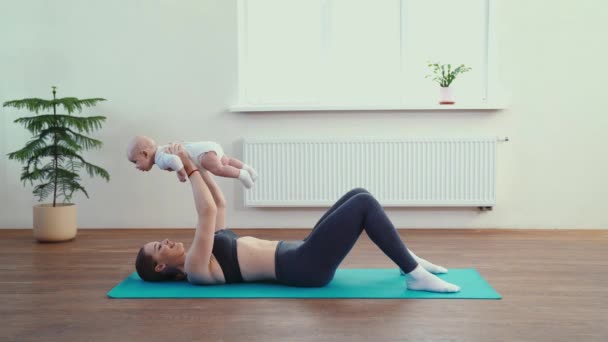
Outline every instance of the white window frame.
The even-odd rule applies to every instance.
[[[238,102],[230,107],[230,111],[234,112],[303,111],[371,111],[386,110],[390,111],[425,110],[476,110],[487,111],[500,110],[506,108],[506,102],[498,85],[497,70],[498,60],[496,38],[496,9],[495,0],[485,0],[485,36],[485,54],[483,70],[484,85],[481,101],[474,103],[457,103],[453,105],[441,105],[433,103],[417,103],[405,102],[388,104],[358,105],[345,104],[341,105],[330,105],[318,103],[314,104],[284,104],[276,105],[272,104],[254,103],[248,100],[246,86],[247,71],[246,67],[247,63],[247,10],[248,2],[256,0],[238,0],[238,92]],[[404,15],[404,9],[403,2],[408,0],[400,0],[402,19]],[[404,53],[406,44],[401,40],[400,45],[401,53]],[[326,3],[333,0],[321,0]],[[404,31],[402,26],[401,30],[402,36]]]

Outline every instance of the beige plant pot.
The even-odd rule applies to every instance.
[[[54,207],[50,204],[42,204],[33,206],[33,232],[35,239],[41,242],[56,242],[72,240],[76,237],[77,231],[77,218],[76,205],[72,204],[58,204]]]

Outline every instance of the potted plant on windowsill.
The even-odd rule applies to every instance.
[[[24,108],[37,114],[33,116],[17,118],[14,122],[22,125],[34,136],[22,149],[8,154],[9,159],[25,163],[20,177],[24,184],[29,181],[31,185],[37,183],[32,192],[41,201],[52,195],[52,203],[35,205],[33,209],[33,235],[39,242],[55,242],[75,239],[77,233],[76,212],[76,205],[70,202],[74,193],[81,190],[88,199],[88,194],[84,187],[78,183],[81,179],[79,173],[82,168],[92,177],[97,176],[109,181],[109,173],[100,167],[87,162],[79,153],[84,150],[101,147],[103,142],[86,136],[80,133],[88,133],[100,129],[106,118],[102,116],[81,117],[71,115],[75,111],[80,112],[83,107],[91,107],[106,99],[100,98],[80,99],[72,97],[56,98],[56,87],[52,87],[53,100],[29,98],[4,102],[3,107]],[[57,114],[58,107],[63,107],[69,114]],[[52,109],[52,113],[38,114],[41,110],[45,112]],[[63,197],[63,203],[57,203],[59,197]]]
[[[447,64],[431,63],[429,61],[428,66],[432,70],[433,74],[431,75],[427,75],[426,78],[431,78],[441,86],[440,91],[440,98],[439,103],[443,105],[448,104],[454,104],[455,102],[453,90],[450,86],[455,79],[457,75],[458,75],[471,70],[471,68],[466,66],[462,64],[454,69],[452,69],[451,64]]]

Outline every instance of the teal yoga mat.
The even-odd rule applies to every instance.
[[[405,286],[405,277],[399,274],[398,268],[384,269],[375,268],[373,269],[339,268],[331,283],[324,287],[318,288],[310,288],[292,287],[271,283],[243,283],[222,285],[200,286],[193,285],[185,281],[177,282],[152,283],[142,281],[136,273],[132,274],[107,293],[110,298],[404,298],[428,299],[432,298],[447,299],[500,299],[501,297],[481,276],[474,268],[460,269],[450,269],[447,274],[437,275],[443,279],[461,287],[461,291],[457,293],[447,294],[407,290]]]

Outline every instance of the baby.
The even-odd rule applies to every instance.
[[[185,143],[182,144],[193,162],[199,167],[203,168],[218,176],[233,178],[238,178],[247,189],[251,188],[258,176],[256,171],[250,166],[236,159],[225,155],[222,148],[218,143],[209,141]],[[176,171],[178,177],[181,182],[185,182],[187,178],[183,165],[179,157],[165,152],[165,149],[168,145],[159,146],[150,138],[146,136],[136,136],[130,142],[127,149],[127,156],[129,161],[135,164],[136,168],[142,171],[149,171],[155,164],[161,169],[169,171]]]

